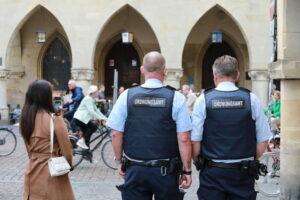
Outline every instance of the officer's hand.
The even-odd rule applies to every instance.
[[[118,172],[120,176],[124,179],[125,177],[125,172],[122,171],[122,163],[119,163],[118,166]]]
[[[181,177],[180,182],[179,181],[180,188],[185,189],[187,189],[191,186],[192,182],[192,177],[191,175],[187,175],[183,174]]]
[[[74,101],[71,99],[66,102],[71,103]]]

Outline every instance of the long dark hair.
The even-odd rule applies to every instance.
[[[35,121],[36,115],[39,110],[44,110],[49,113],[54,113],[54,108],[52,100],[52,88],[51,84],[47,81],[43,80],[38,80],[34,81],[30,84],[26,93],[25,102],[21,113],[20,130],[23,137],[26,143],[29,144],[32,133],[35,127]]]

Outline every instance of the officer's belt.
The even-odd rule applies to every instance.
[[[211,167],[227,168],[232,169],[237,169],[241,167],[241,162],[227,163],[219,162],[215,162],[211,160],[205,160],[205,165]]]
[[[127,160],[128,166],[139,166],[156,167],[165,167],[169,166],[170,162],[170,160],[154,160],[142,161],[138,162],[138,161]]]

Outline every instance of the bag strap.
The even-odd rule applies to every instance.
[[[51,114],[50,123],[50,149],[51,157],[52,159],[53,147],[54,133],[54,127],[53,116],[55,115]]]

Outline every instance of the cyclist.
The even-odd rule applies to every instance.
[[[64,110],[68,110],[64,113],[64,118],[65,118],[69,121],[71,126],[72,132],[76,132],[76,126],[72,121],[74,114],[78,108],[80,104],[80,103],[84,97],[84,95],[81,87],[76,86],[76,82],[73,80],[69,80],[68,85],[69,88],[72,93],[72,95],[71,99],[66,102],[63,106]]]
[[[84,98],[80,104],[76,112],[75,112],[73,121],[74,121],[76,125],[80,127],[83,133],[83,137],[82,138],[78,140],[77,145],[82,148],[85,149],[89,149],[89,143],[91,136],[97,129],[97,124],[91,120],[95,118],[101,121],[107,121],[107,119],[97,108],[95,102],[95,97],[96,99],[98,93],[98,89],[96,85],[91,85],[88,90],[88,95],[84,97]]]

